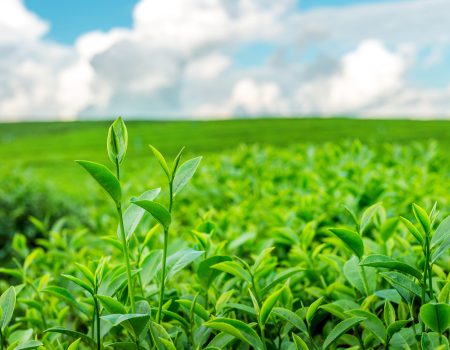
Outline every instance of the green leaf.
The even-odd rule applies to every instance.
[[[137,227],[141,221],[146,211],[145,209],[139,206],[132,204],[128,206],[123,215],[124,229],[128,241],[135,231]],[[155,189],[144,192],[141,196],[139,196],[138,200],[148,200],[152,201],[158,196],[160,192],[160,188]],[[120,239],[120,225],[117,230],[118,236]]]
[[[397,217],[392,217],[394,218],[389,218],[384,221],[380,228],[380,236],[382,237],[383,241],[387,241],[394,233],[397,227],[399,222],[399,218]]]
[[[154,147],[155,146],[149,145],[150,148],[153,153],[157,159],[161,167],[170,181],[171,177],[171,174],[164,156],[160,153],[161,152]]]
[[[420,316],[423,322],[432,330],[441,334],[447,330],[450,326],[450,305],[442,303],[431,303],[423,305],[420,309]]]
[[[411,322],[411,319],[407,319],[409,320],[399,320],[394,322],[388,326],[387,331],[388,337],[391,338],[394,334],[398,332],[402,329],[409,323]]]
[[[92,271],[87,267],[81,264],[77,263],[75,263],[75,265],[78,269],[88,281],[91,287],[94,287],[95,283],[95,277]]]
[[[169,256],[167,260],[166,267],[167,271],[166,276],[166,281],[172,278],[175,274],[183,269],[201,256],[206,252],[202,251],[198,251],[190,248],[181,249],[181,250]],[[158,270],[161,271],[161,265]]]
[[[403,217],[400,217],[400,218],[402,222],[406,227],[410,233],[414,236],[419,243],[423,246],[424,242],[424,238],[422,234],[409,220]]]
[[[109,296],[103,295],[97,295],[97,297],[100,301],[103,306],[109,313],[114,314],[126,314],[127,312],[125,306],[115,299]]]
[[[202,324],[206,327],[221,331],[225,333],[229,334],[242,341],[250,345],[257,350],[262,350],[264,347],[262,342],[257,333],[250,326],[243,322],[238,320],[227,318],[217,318]]]
[[[61,327],[54,327],[44,331],[44,333],[58,333],[66,335],[75,338],[81,338],[85,341],[92,345],[96,346],[96,342],[90,337],[89,336],[79,332],[71,330]]]
[[[262,325],[265,325],[267,321],[268,320],[273,308],[277,302],[285,288],[284,286],[277,291],[273,292],[263,303],[261,307],[260,314],[260,321]]]
[[[363,260],[360,264],[362,266],[378,267],[385,268],[402,272],[410,275],[417,278],[418,280],[422,280],[422,273],[418,270],[412,266],[389,257],[384,255],[370,255]]]
[[[126,126],[121,117],[118,117],[112,124],[109,129],[108,133],[107,142],[107,149],[109,158],[114,165],[116,165],[116,163],[121,164],[125,156],[127,150],[128,140],[128,134]]]
[[[195,303],[194,312],[196,314],[201,318],[206,321],[208,321],[210,317],[208,311],[206,311],[202,305],[198,303]],[[193,305],[193,301],[192,300],[184,299],[179,299],[175,301],[181,305],[182,305],[190,310],[191,310]]]
[[[440,244],[442,242],[450,238],[450,216],[448,216],[442,221],[434,233],[431,240],[431,248],[433,248]]]
[[[291,324],[299,330],[305,334],[308,335],[307,327],[306,326],[302,318],[292,311],[285,308],[278,307],[274,307],[276,308],[273,308],[272,313],[278,317],[283,319]]]
[[[226,261],[232,261],[232,257],[221,255],[216,255],[205,259],[200,262],[198,266],[197,273],[202,285],[207,288],[214,280],[220,273],[220,271],[216,269],[210,268],[214,265]]]
[[[429,233],[431,229],[431,225],[429,217],[425,210],[416,204],[413,204],[412,207],[414,215],[415,216],[417,220],[421,225],[425,233]]]
[[[428,333],[422,333],[421,342],[422,349],[444,350],[448,350],[449,348],[449,343],[447,338],[446,337],[439,334],[437,333],[432,332]]]
[[[415,283],[411,278],[405,275],[398,272],[393,271],[391,272],[386,272],[379,274],[382,276],[390,283],[405,300],[409,304],[411,301],[413,296],[421,298],[421,290],[420,286]]]
[[[373,216],[377,213],[381,206],[381,202],[379,202],[367,208],[362,215],[361,219],[360,230],[358,230],[362,233],[364,232],[370,223],[371,220]]]
[[[0,308],[2,312],[0,319],[0,331],[7,327],[10,322],[12,318],[16,302],[16,295],[15,288],[11,285],[0,297]]]
[[[360,293],[367,296],[374,293],[376,288],[376,269],[371,267],[364,267],[359,265],[359,261],[357,257],[353,256],[344,264],[343,268],[343,272],[345,277],[353,287],[357,289]]]
[[[160,204],[157,203],[149,200],[133,200],[132,203],[144,209],[148,212],[166,229],[168,229],[170,225],[171,221],[171,215],[167,209]]]
[[[14,350],[26,350],[35,349],[39,347],[45,345],[41,342],[36,340],[29,340],[25,342],[24,342],[14,348]]]
[[[354,327],[366,319],[363,317],[351,317],[338,323],[331,331],[326,338],[324,342],[323,347],[324,350],[330,347],[340,336],[344,334],[350,329]]]
[[[297,335],[293,333],[292,335],[293,337],[294,343],[296,347],[297,350],[309,350],[308,346],[307,345],[304,340]]]
[[[294,268],[289,268],[282,271],[274,276],[273,280],[270,281],[265,287],[261,289],[261,295],[263,296],[268,292],[275,286],[283,282],[292,276],[306,270],[304,268],[296,267],[292,267]]]
[[[186,185],[190,180],[193,176],[199,165],[203,157],[196,157],[185,162],[179,167],[177,171],[173,180],[173,196],[177,195]]]
[[[175,158],[172,165],[172,176],[174,173],[175,175],[177,170],[183,153],[185,149],[184,145],[180,150],[176,157]]]
[[[219,270],[228,273],[245,281],[250,284],[251,284],[252,281],[250,273],[246,270],[239,264],[237,262],[231,261],[225,261],[211,266],[211,268]]]
[[[111,315],[101,316],[101,320],[102,319],[110,323],[114,326],[121,325],[137,338],[141,333],[141,332],[145,330],[149,320],[150,320],[150,315],[146,314],[109,314]]]
[[[348,311],[348,313],[354,316],[362,317],[366,319],[361,324],[374,335],[380,341],[384,344],[386,344],[387,338],[387,333],[383,323],[377,316],[370,312],[365,310],[356,309]]]
[[[77,160],[76,162],[82,166],[97,182],[110,196],[116,204],[120,204],[121,200],[121,190],[120,183],[110,170],[103,165],[89,161]]]
[[[78,338],[78,339],[71,343],[67,349],[68,350],[78,350],[79,344],[81,340],[81,338]]]
[[[354,231],[348,229],[342,228],[330,228],[332,229],[328,229],[341,240],[360,258],[361,258],[364,253],[364,245],[361,237]]]
[[[312,303],[308,308],[306,315],[306,320],[308,325],[310,325],[314,316],[319,308],[323,302],[324,298],[322,297]]]
[[[43,293],[47,293],[57,297],[63,300],[67,303],[71,305],[81,311],[87,315],[89,315],[88,311],[80,304],[77,301],[71,293],[66,289],[61,287],[55,286],[49,286],[43,290],[42,291]]]
[[[436,262],[450,247],[450,237],[448,237],[438,245],[438,249],[436,249],[432,255],[431,260],[432,263]]]
[[[71,281],[87,291],[93,296],[95,294],[93,288],[85,282],[82,280],[76,277],[69,275],[62,274],[62,278],[63,277]]]

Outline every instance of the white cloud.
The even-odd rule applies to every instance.
[[[339,69],[333,74],[304,84],[297,90],[297,97],[302,111],[307,113],[336,114],[350,113],[360,110],[383,97],[391,95],[400,89],[403,84],[403,75],[407,68],[404,58],[399,54],[392,53],[385,48],[382,43],[376,40],[365,40],[352,52],[346,54],[342,57]]]
[[[74,46],[66,46],[44,40],[50,25],[26,9],[21,0],[0,0],[0,118],[14,119],[56,117],[62,118],[112,116],[119,114],[133,116],[184,117],[202,115],[206,117],[240,115],[348,114],[366,116],[448,116],[450,112],[449,89],[433,89],[411,84],[407,75],[419,65],[426,66],[442,62],[450,44],[450,22],[446,19],[450,9],[450,2],[446,0],[419,0],[373,3],[297,12],[295,0],[165,0],[140,0],[133,12],[133,26],[129,28],[115,28],[106,32],[90,32],[79,37]],[[268,44],[277,50],[272,57],[250,67],[241,66],[235,55],[239,50],[255,43]],[[431,53],[420,62],[418,53],[424,49]],[[307,55],[312,49],[315,53],[312,59]]]

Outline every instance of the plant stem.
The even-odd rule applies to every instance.
[[[265,335],[265,328],[264,326],[260,324],[261,337],[263,345],[263,349],[265,350],[267,349]]]
[[[0,329],[0,350],[3,350],[4,349],[3,338],[3,334],[1,328]]]
[[[125,234],[123,219],[123,215],[120,203],[117,208],[119,218],[120,230],[120,234],[122,242],[123,249],[126,266],[127,277],[128,281],[128,293],[130,298],[131,308],[133,313],[137,312],[135,306],[134,289],[133,282],[132,278],[131,269],[129,258],[128,246],[127,241]]]
[[[167,252],[168,240],[168,228],[164,230],[164,238],[163,247],[162,268],[162,274],[160,287],[159,300],[158,310],[157,317],[157,323],[159,324],[161,323],[161,319],[163,300],[165,287],[166,269]]]
[[[157,323],[160,324],[162,316],[162,309],[164,294],[165,287],[166,269],[167,252],[168,244],[168,239],[169,227],[164,229],[163,253],[162,262],[162,274],[160,288],[159,298],[159,302],[157,316]],[[169,181],[169,206],[168,210],[171,214],[173,203],[173,176]]]
[[[100,315],[99,306],[96,294],[94,297],[94,301],[96,318],[96,331],[97,345],[97,349],[100,350],[101,350],[102,346],[101,346],[100,327]]]

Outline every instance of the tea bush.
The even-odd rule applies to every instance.
[[[160,173],[140,171],[125,171],[128,136],[125,124],[119,117],[108,130],[107,152],[112,168],[88,161],[77,161],[103,190],[104,194],[83,188],[81,196],[102,196],[105,206],[92,211],[95,230],[82,224],[77,229],[55,226],[30,249],[24,235],[16,234],[12,247],[16,259],[0,271],[9,282],[3,281],[0,302],[0,349],[344,349],[447,349],[450,323],[450,217],[450,170],[444,154],[433,144],[385,145],[376,150],[358,142],[279,148],[241,145],[234,153],[184,160],[184,149],[170,162],[152,145],[148,151],[160,165]],[[160,188],[142,189],[142,194],[128,195],[131,190],[150,183],[149,178],[160,180]]]

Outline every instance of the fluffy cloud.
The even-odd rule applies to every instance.
[[[44,38],[50,25],[27,10],[21,0],[1,0],[0,8],[0,118],[12,119],[57,117],[61,118],[113,116],[119,114],[136,117],[220,117],[254,115],[343,114],[363,116],[391,116],[444,117],[450,115],[450,81],[448,88],[426,88],[410,82],[407,75],[419,66],[431,67],[443,61],[446,49],[450,44],[450,26],[446,14],[450,12],[450,3],[446,0],[416,0],[362,4],[353,6],[315,9],[305,12],[298,12],[295,0],[189,0],[140,0],[133,12],[133,26],[129,28],[115,28],[106,32],[90,32],[79,37],[72,47],[49,42]],[[250,50],[260,43],[274,48],[263,61],[249,66],[242,65],[237,54],[244,49]],[[420,60],[418,53],[425,49],[430,53]]]

